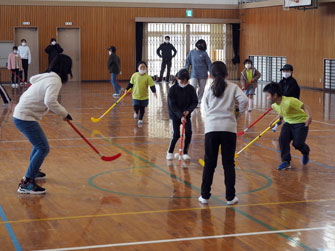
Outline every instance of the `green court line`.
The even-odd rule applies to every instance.
[[[114,146],[135,157],[153,167],[159,170],[173,178],[183,183],[193,189],[197,191],[201,192],[201,189],[186,181],[176,176],[145,159],[138,155],[119,145],[107,139],[102,135],[95,135],[101,137],[101,139],[105,140],[105,141],[110,143]],[[274,231],[276,231],[276,229],[252,216],[234,207],[231,207],[231,209],[240,214],[269,230]],[[302,243],[287,235],[283,233],[277,233],[277,234],[286,239],[292,242],[305,249],[306,250],[316,250],[310,248]],[[214,199],[221,204],[226,205],[227,205],[224,201],[216,197],[217,196],[212,196],[213,200]],[[79,124],[75,124],[79,127],[85,130],[90,133],[92,133],[93,132],[89,129]]]
[[[89,185],[95,188],[95,189],[115,194],[134,197],[155,198],[172,198],[172,196],[161,196],[153,195],[133,194],[109,190],[95,184],[94,181],[99,176],[119,171],[123,171],[127,170],[136,169],[151,168],[151,166],[140,166],[138,167],[123,168],[111,170],[99,173],[95,175],[90,177],[88,181]],[[243,172],[252,173],[261,177],[265,178],[266,182],[266,184],[258,188],[248,191],[235,194],[237,195],[248,194],[253,193],[264,190],[265,189],[271,186],[272,182],[270,178],[265,175],[255,171],[248,170],[236,169]],[[173,196],[174,199],[185,199],[196,198],[199,196]],[[216,195],[217,198],[225,196],[223,195]]]

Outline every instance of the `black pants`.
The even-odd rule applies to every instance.
[[[304,155],[305,155],[309,154],[310,150],[309,146],[305,143],[308,133],[308,127],[305,126],[305,123],[293,124],[284,123],[283,127],[282,127],[279,139],[279,143],[280,147],[282,161],[286,161],[290,162],[291,160],[290,149],[290,143],[293,139],[293,146],[298,150]]]
[[[173,153],[175,146],[177,142],[180,137],[180,125],[182,124],[180,119],[173,119],[172,122],[173,131],[173,135],[171,140],[168,152],[171,153]],[[191,141],[192,135],[192,126],[191,122],[190,117],[187,117],[185,125],[185,142],[183,152],[183,154],[187,154],[188,153],[188,149]]]
[[[29,65],[28,63],[28,59],[22,59],[22,65],[24,74],[24,78],[23,79],[22,72],[21,73],[21,79],[25,81],[23,82],[27,82],[28,74],[28,69]]]
[[[170,77],[170,73],[172,61],[171,59],[163,59],[161,66],[160,76],[160,80],[164,79],[163,78],[163,75],[166,67],[167,65],[167,70],[166,81],[169,81]]]
[[[11,99],[8,94],[5,88],[0,84],[0,94],[3,100],[4,104],[8,104],[11,100]]]
[[[234,158],[236,147],[236,134],[229,132],[211,132],[205,134],[205,164],[203,172],[202,182],[201,189],[201,194],[204,199],[209,199],[211,195],[211,186],[213,181],[213,177],[217,163],[219,147],[221,145],[222,164],[223,164],[225,180],[226,192],[226,200],[230,201],[234,199],[235,195],[235,182],[236,178],[235,169]]]
[[[134,105],[134,110],[137,115],[139,112],[139,120],[143,120],[143,118],[145,111],[145,107],[143,106],[138,105]]]
[[[19,69],[12,69],[11,72],[11,79],[12,83],[16,83],[19,84],[19,76],[20,72]],[[16,82],[14,82],[15,76],[16,78]]]

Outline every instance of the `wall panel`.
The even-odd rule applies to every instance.
[[[29,21],[32,26],[38,27],[39,31],[39,50],[40,71],[43,72],[47,66],[47,56],[44,50],[49,43],[50,37],[56,37],[56,27],[64,27],[64,23],[68,21],[72,22],[73,26],[81,28],[81,76],[82,80],[105,80],[109,79],[109,74],[106,68],[106,63],[108,55],[106,49],[112,44],[116,46],[121,60],[121,64],[123,74],[120,78],[126,79],[132,74],[135,67],[135,17],[161,17],[176,18],[185,17],[185,9],[136,8],[94,7],[61,7],[39,6],[0,6],[0,40],[13,40],[14,30],[14,26],[22,26],[22,21]],[[195,18],[238,18],[238,10],[194,9],[193,14]]]

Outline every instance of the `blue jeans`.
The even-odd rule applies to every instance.
[[[111,74],[111,78],[110,82],[112,83],[115,90],[116,95],[117,94],[121,94],[119,93],[121,88],[118,83],[116,79],[118,74],[112,73]]]
[[[40,168],[45,158],[48,154],[50,149],[47,139],[43,131],[38,122],[34,121],[27,121],[14,118],[14,124],[30,142],[33,146],[30,158],[30,162],[25,177],[29,178],[34,179]]]

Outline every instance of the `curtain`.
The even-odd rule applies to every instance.
[[[226,27],[226,48],[225,46],[226,52],[226,62],[228,74],[228,78],[232,80],[234,80],[239,79],[238,70],[238,64],[233,64],[233,60],[231,60],[235,57],[234,53],[233,44],[233,37],[232,24],[227,24]]]

